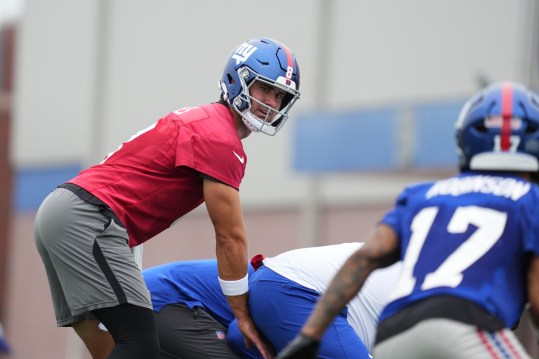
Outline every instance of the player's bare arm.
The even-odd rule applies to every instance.
[[[216,251],[219,267],[219,275],[221,279],[228,280],[237,280],[243,278],[247,272],[247,237],[244,226],[240,203],[239,194],[237,190],[225,184],[216,181],[204,179],[204,197],[207,209],[215,230],[216,242]]]
[[[375,269],[387,266],[398,261],[398,239],[396,234],[389,226],[381,225],[373,230],[365,244],[358,251],[351,255],[334,277],[327,290],[321,298],[312,314],[301,332],[305,335],[315,339],[320,340],[323,334],[336,315],[340,313],[344,307],[360,290],[368,276]]]
[[[225,281],[241,283],[242,278],[246,280],[247,268],[247,237],[244,226],[239,194],[236,189],[225,184],[204,178],[204,196],[207,209],[215,230],[216,242],[216,253],[219,278]],[[271,357],[269,350],[261,339],[249,314],[247,298],[247,290],[243,294],[235,295],[226,295],[228,303],[238,321],[238,325],[245,339],[246,346],[250,348],[254,344],[259,350],[265,359]]]

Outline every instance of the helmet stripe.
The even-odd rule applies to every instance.
[[[287,59],[287,72],[286,70],[287,77],[286,79],[287,85],[290,85],[293,72],[294,68],[294,61],[292,53],[286,46],[282,44],[282,47],[285,52]]]
[[[510,148],[511,124],[513,109],[513,87],[509,84],[505,84],[502,86],[501,103],[502,126],[501,129],[501,141],[500,146],[502,151],[508,151]]]
[[[294,67],[294,63],[292,53],[287,47],[283,45],[283,48],[285,52],[287,59],[287,65],[293,68]]]

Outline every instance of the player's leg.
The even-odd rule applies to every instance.
[[[276,352],[281,351],[297,334],[305,322],[320,295],[315,291],[301,286],[278,274],[265,266],[261,266],[253,275],[249,284],[249,306],[251,315],[256,326],[272,345]]]
[[[99,320],[82,320],[73,324],[73,328],[85,344],[93,359],[106,359],[113,349],[115,344],[113,339],[109,332],[99,328]]]
[[[97,319],[91,312],[108,307],[117,307],[121,304],[129,303],[147,310],[148,314],[139,316],[145,320],[149,320],[148,327],[153,326],[153,333],[149,333],[146,338],[157,337],[150,298],[140,271],[127,244],[128,238],[126,230],[101,212],[101,208],[84,201],[66,189],[57,189],[45,200],[36,216],[36,244],[44,262],[48,277],[58,326],[70,326],[82,320]],[[148,348],[153,348],[158,355],[158,344],[149,339]],[[121,332],[114,339],[122,338]],[[136,358],[131,355],[124,358]]]
[[[368,359],[372,358],[367,347],[366,346],[348,322],[344,313],[340,313],[326,331],[322,339],[318,354],[318,358],[325,359]]]
[[[374,357],[378,359],[400,358],[405,359],[429,358],[433,357],[457,359],[480,358],[512,358],[531,359],[516,337],[507,329],[491,333],[480,330],[475,326],[448,319],[437,318],[424,320],[412,327],[381,342],[376,344],[373,353]]]
[[[437,345],[431,336],[435,332],[427,333],[425,337],[418,337],[419,334],[425,332],[420,328],[421,323],[413,327],[376,343],[373,349],[373,356],[378,359],[400,358],[405,359],[412,359],[427,358],[429,354],[438,352]],[[443,337],[443,340],[449,340],[449,337]],[[437,335],[442,334],[437,331],[436,332]],[[440,340],[438,336],[435,340]],[[434,357],[442,357],[438,355]]]
[[[73,327],[86,346],[93,359],[106,359],[108,355],[114,346],[114,342],[110,334],[99,329],[97,320],[81,320],[73,324]],[[59,280],[55,269],[46,247],[43,242],[41,235],[41,229],[40,212],[36,217],[35,236],[36,246],[44,264],[46,270],[51,291],[52,300],[54,307],[56,313],[68,313],[70,310],[61,289],[61,284]],[[63,321],[64,319],[61,314],[56,314],[57,322]]]
[[[149,359],[158,358],[159,352],[159,340],[153,311],[150,309],[130,304],[122,304],[117,306],[95,310],[93,313],[108,330],[116,343],[108,358],[113,359]]]
[[[216,320],[202,308],[198,308],[191,309],[183,304],[173,304],[163,307],[159,313],[156,313],[156,319],[160,341],[161,353],[160,358],[189,359],[208,358],[239,359],[239,356],[234,353],[229,345],[226,337],[228,329]]]
[[[476,358],[485,357],[492,358],[496,357],[503,358],[531,359],[529,355],[515,335],[507,328],[492,332],[480,329],[476,326],[446,319],[432,319],[426,322],[425,330],[435,330],[434,327],[441,328],[446,332],[450,332],[454,335],[453,339],[445,343],[443,350],[447,357],[456,358]]]
[[[254,273],[250,284],[249,305],[252,317],[256,325],[263,334],[272,344],[277,352],[281,351],[297,334],[311,313],[320,297],[319,293],[311,289],[302,286],[276,273],[263,266]],[[318,355],[319,358],[343,359],[369,359],[369,354],[366,347],[346,320],[346,310],[344,310],[327,330],[323,338]]]
[[[132,252],[127,244],[128,239],[126,230],[111,219],[105,230],[97,236],[93,244],[92,255],[100,271],[105,276],[106,284],[93,289],[92,293],[94,305],[89,308],[94,316],[107,328],[114,340],[115,346],[108,358],[112,359],[128,358],[133,359],[145,359],[158,358],[159,352],[159,341],[154,313],[152,309],[151,300],[139,267]]]

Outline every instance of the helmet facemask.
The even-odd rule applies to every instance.
[[[222,99],[226,101],[233,110],[239,114],[246,129],[255,132],[260,132],[274,136],[287,121],[289,111],[299,97],[300,73],[294,54],[283,44],[270,38],[259,37],[248,40],[235,48],[230,55],[225,66],[219,85]],[[266,97],[266,87],[270,88],[270,94],[276,98]],[[263,98],[258,95],[260,89]],[[277,106],[281,108],[273,108],[269,106]]]
[[[295,88],[295,84],[293,82],[289,85],[279,78],[275,81],[260,75],[246,67],[243,67],[238,70],[238,76],[240,80],[242,91],[232,102],[232,106],[240,115],[246,127],[253,132],[261,132],[271,136],[275,135],[286,122],[289,116],[288,112],[297,100],[300,94]],[[273,108],[265,104],[254,97],[250,93],[250,87],[258,81],[285,93],[279,109]],[[255,101],[260,106],[267,109],[265,117],[261,118],[254,115],[251,111],[252,106]]]

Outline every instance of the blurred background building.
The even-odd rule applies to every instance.
[[[97,162],[129,137],[177,108],[215,102],[219,96],[217,83],[230,50],[250,37],[265,36],[282,41],[296,53],[301,70],[301,96],[287,125],[274,138],[255,133],[243,142],[250,161],[241,190],[251,255],[262,253],[269,256],[297,247],[363,240],[363,235],[393,203],[394,198],[407,183],[437,178],[457,172],[452,128],[464,100],[489,82],[511,79],[539,89],[539,6],[535,0],[370,1],[362,0],[185,1],[181,0],[5,0],[0,7],[0,318],[14,358],[88,358],[84,348],[71,329],[56,329],[45,273],[33,242],[33,219],[38,205],[54,187],[75,175],[82,168]],[[213,229],[203,206],[144,246],[144,267],[175,260],[214,257]],[[518,334],[532,355],[538,355],[535,334],[525,316]]]

